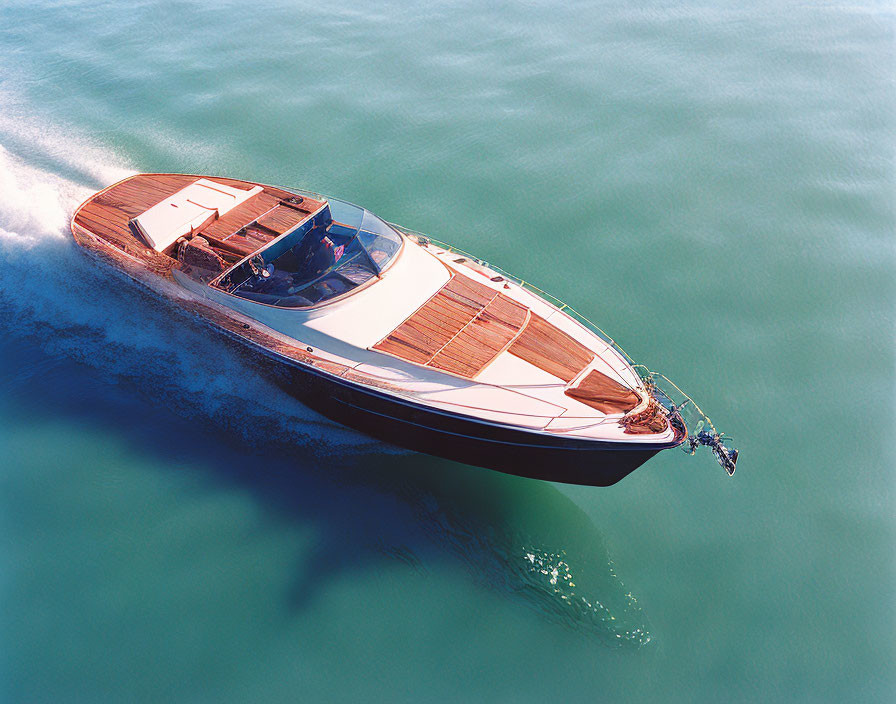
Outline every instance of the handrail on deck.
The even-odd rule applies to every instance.
[[[652,371],[645,365],[637,362],[610,336],[594,322],[555,296],[526,281],[459,248],[407,227],[386,221],[388,225],[407,236],[412,237],[422,246],[434,244],[449,252],[460,255],[483,267],[500,275],[505,279],[539,297],[558,311],[567,313],[611,347],[634,369],[653,397],[665,411],[671,423],[679,425],[684,432],[688,433],[688,426],[697,428],[696,432],[688,436],[683,448],[693,454],[700,436],[711,437],[700,429],[705,425],[710,426],[716,445],[720,445],[724,434],[718,432],[712,421],[692,398],[664,374]],[[725,461],[730,451],[722,445],[724,458],[720,456],[717,446],[712,450],[729,474],[733,474],[738,451],[733,450],[733,459],[727,467]],[[327,200],[327,196],[304,189],[292,187],[280,187],[312,198]],[[659,380],[669,385],[680,396],[680,400],[674,399],[665,386],[660,386]],[[682,413],[689,405],[693,420],[686,424]]]

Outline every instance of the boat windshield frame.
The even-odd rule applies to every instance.
[[[304,310],[315,309],[340,301],[377,282],[387,270],[391,268],[403,253],[407,238],[403,233],[386,221],[365,208],[343,200],[292,188],[286,189],[299,195],[308,195],[324,201],[323,205],[302,221],[255,251],[239,260],[207,285],[237,298],[261,305],[286,310]],[[282,305],[278,302],[269,302],[242,295],[237,291],[253,277],[251,273],[236,283],[231,283],[230,278],[243,267],[250,272],[269,265],[285,253],[302,244],[306,235],[316,228],[325,227],[329,233],[330,226],[336,226],[345,240],[344,247],[356,243],[371,271],[372,276],[347,290],[323,298],[308,305]],[[398,245],[393,251],[384,251],[379,255],[371,246],[379,237]],[[310,286],[334,272],[338,272],[338,267],[302,283],[302,287]],[[319,222],[321,214],[327,214],[325,222]],[[272,250],[276,252],[275,256],[264,256]],[[302,231],[302,236],[296,239],[296,234]]]

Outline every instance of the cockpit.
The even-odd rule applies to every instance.
[[[329,199],[322,210],[293,230],[274,240],[270,244],[223,275],[214,285],[242,298],[270,305],[287,308],[310,307],[349,293],[383,273],[389,267],[401,248],[402,237],[387,223],[363,208],[335,199]]]

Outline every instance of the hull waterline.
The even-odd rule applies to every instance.
[[[680,441],[664,446],[631,444],[620,448],[618,443],[604,443],[537,433],[437,410],[364,387],[294,363],[242,340],[243,353],[279,387],[307,406],[334,421],[380,440],[418,452],[521,477],[572,484],[606,487],[615,484],[664,449],[679,445]]]

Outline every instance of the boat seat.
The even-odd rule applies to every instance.
[[[221,273],[226,267],[224,260],[210,245],[207,239],[197,235],[188,240],[184,238],[180,238],[177,255],[178,260],[187,266],[207,271],[213,274]]]

